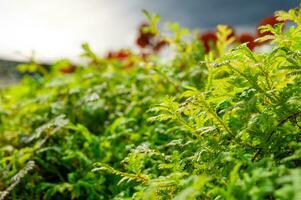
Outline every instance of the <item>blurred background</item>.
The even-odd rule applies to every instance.
[[[277,10],[286,10],[299,5],[300,1],[296,0],[187,0],[126,0],[25,0],[0,0],[0,59],[4,62],[0,62],[0,67],[5,65],[6,61],[25,61],[31,56],[33,51],[35,51],[35,57],[42,62],[50,62],[56,59],[67,57],[76,61],[81,53],[81,43],[88,42],[95,51],[99,53],[103,53],[111,49],[126,48],[134,45],[138,27],[145,19],[141,11],[143,9],[160,14],[162,18],[162,22],[175,21],[188,28],[197,28],[203,30],[212,29],[218,24],[227,24],[235,27],[237,31],[242,31],[255,32],[255,28],[259,21],[265,17],[273,15],[273,12]],[[5,76],[3,70],[0,73]]]

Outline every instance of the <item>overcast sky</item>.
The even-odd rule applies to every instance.
[[[140,11],[144,8],[152,12],[157,12],[161,14],[164,21],[178,21],[183,25],[192,28],[209,28],[219,23],[225,23],[240,27],[251,27],[256,25],[257,21],[264,17],[272,14],[274,10],[285,9],[298,5],[299,1],[295,0],[186,0],[84,0],[0,0],[0,57],[4,58],[19,59],[23,58],[18,54],[30,55],[32,50],[35,50],[37,58],[41,60],[48,61],[62,57],[67,57],[76,59],[81,52],[80,44],[84,42],[89,42],[94,49],[100,53],[112,49],[131,46],[136,35],[136,27],[145,19]]]

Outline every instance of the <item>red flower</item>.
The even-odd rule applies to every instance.
[[[155,35],[152,33],[145,32],[143,29],[149,27],[149,24],[147,23],[142,23],[139,27],[139,34],[137,38],[136,43],[140,48],[146,48],[146,47],[151,45],[152,41],[151,41]]]
[[[267,32],[261,33],[259,29],[258,28],[261,26],[265,25],[269,25],[274,26],[275,24],[283,22],[284,21],[281,21],[277,20],[275,16],[269,16],[271,17],[267,17],[260,21],[258,25],[257,24],[257,36],[260,37],[267,35],[271,35],[272,34],[271,32]]]
[[[208,53],[210,51],[211,45],[216,43],[217,39],[216,33],[214,32],[206,32],[204,33],[199,36],[199,40],[202,41],[205,49],[205,52]]]
[[[136,43],[140,48],[145,48],[150,45],[150,38],[147,36],[145,35],[141,35],[137,38]]]
[[[168,45],[168,42],[167,41],[162,39],[163,40],[161,40],[155,44],[155,46],[153,48],[154,51],[157,52],[159,51],[164,47]]]
[[[238,38],[238,42],[243,43],[249,42],[248,43],[247,45],[251,51],[252,50],[257,46],[257,44],[255,41],[254,43],[255,37],[249,33],[243,33],[239,35]]]
[[[120,61],[125,59],[131,55],[131,52],[127,50],[122,49],[120,50],[115,52],[113,51],[109,51],[106,56],[107,59],[116,59],[120,60]]]
[[[129,51],[123,50],[121,50],[116,53],[116,58],[120,59],[121,60],[122,60],[128,57],[128,55],[129,57],[131,53]]]

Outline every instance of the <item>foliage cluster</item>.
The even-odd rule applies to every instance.
[[[251,51],[246,44],[236,45],[231,34],[231,28],[219,24],[216,47],[206,54],[203,46],[196,35],[174,23],[167,26],[172,30],[172,34],[164,37],[174,51],[173,59],[162,61],[161,57],[155,54],[145,59],[138,55],[132,54],[124,60],[109,59],[96,55],[87,44],[83,44],[84,56],[88,63],[77,67],[72,73],[64,74],[60,69],[72,64],[66,60],[57,61],[48,72],[36,63],[21,66],[23,70],[36,68],[40,75],[28,76],[18,85],[1,90],[0,99],[0,199],[119,199],[253,199],[268,199],[297,200],[301,198],[301,82],[301,10],[298,8],[280,12],[275,13],[280,21],[289,20],[295,23],[287,31],[283,31],[282,24],[262,26],[260,31],[273,33],[258,40],[272,40],[273,47],[270,52],[260,53]],[[159,16],[147,14],[152,26],[148,31],[157,34],[161,34],[156,25]],[[127,62],[132,62],[132,68],[124,68]]]

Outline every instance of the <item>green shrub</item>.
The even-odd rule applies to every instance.
[[[227,26],[218,25],[218,41],[215,48],[206,56],[203,47],[194,34],[176,24],[168,25],[173,34],[167,37],[161,34],[157,28],[158,16],[147,15],[151,23],[149,31],[166,39],[174,50],[174,56],[171,60],[163,62],[160,56],[152,55],[146,59],[134,53],[124,60],[108,59],[96,55],[87,44],[83,45],[84,55],[88,63],[80,66],[71,74],[62,74],[59,67],[73,65],[66,60],[60,61],[54,64],[50,72],[43,70],[42,75],[27,76],[19,85],[1,90],[0,119],[0,191],[0,198],[21,199],[228,199],[301,199],[301,139],[300,135],[301,99],[301,12],[298,7],[287,12],[282,11],[277,13],[278,18],[294,21],[294,25],[284,32],[281,24],[262,27],[262,31],[269,31],[274,34],[265,36],[259,40],[272,40],[273,47],[269,53],[253,53],[246,44],[236,45]],[[132,63],[131,68],[124,68],[128,63]],[[27,66],[22,64],[22,70],[26,70]],[[43,69],[34,63],[36,69]]]

